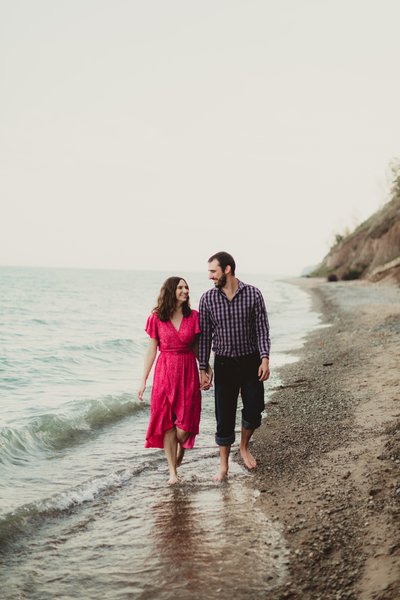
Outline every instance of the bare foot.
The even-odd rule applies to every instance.
[[[242,457],[244,463],[246,467],[250,470],[254,469],[255,468],[257,464],[256,460],[247,448],[240,448],[240,453]]]
[[[168,482],[169,485],[173,485],[177,483],[178,483],[178,478],[176,474],[174,475],[170,475]]]
[[[181,464],[185,453],[185,449],[178,443],[178,448],[176,461],[176,465],[178,468]]]
[[[214,482],[218,482],[219,483],[226,480],[228,475],[228,472],[225,470],[220,469],[212,478]]]

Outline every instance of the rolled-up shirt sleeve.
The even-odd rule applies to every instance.
[[[209,362],[212,340],[212,326],[209,312],[206,301],[203,294],[200,300],[199,306],[200,320],[200,327],[201,331],[199,343],[199,368],[202,370],[206,370]]]
[[[269,330],[269,322],[265,303],[261,293],[258,289],[258,292],[255,304],[255,323],[257,342],[260,358],[269,358],[271,345]]]

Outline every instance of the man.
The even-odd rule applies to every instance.
[[[225,252],[219,252],[210,257],[208,264],[209,279],[214,282],[214,288],[203,294],[199,304],[201,334],[200,338],[199,353],[200,380],[202,389],[209,389],[211,381],[210,375],[207,370],[211,347],[215,353],[214,373],[215,401],[215,408],[217,427],[215,438],[220,450],[220,465],[218,473],[214,477],[214,481],[221,481],[227,478],[230,449],[235,439],[235,425],[238,395],[240,390],[243,404],[240,452],[245,465],[249,469],[255,469],[256,461],[249,450],[249,443],[254,430],[261,425],[261,414],[264,409],[264,391],[263,382],[270,378],[269,361],[270,343],[268,318],[262,294],[256,287],[241,282],[235,275],[235,262],[232,256]]]

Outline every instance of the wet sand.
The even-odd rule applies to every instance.
[[[392,285],[351,282],[328,283],[322,280],[302,279],[295,282],[311,293],[315,308],[329,327],[322,327],[310,334],[302,351],[295,351],[300,360],[281,369],[282,386],[273,392],[267,411],[267,417],[254,437],[253,449],[259,463],[253,482],[261,492],[258,501],[268,518],[276,518],[284,525],[285,535],[290,551],[289,575],[282,587],[266,594],[268,600],[294,599],[309,600],[351,599],[364,600],[396,600],[400,597],[400,288]]]

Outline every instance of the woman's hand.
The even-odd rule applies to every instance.
[[[144,392],[146,388],[146,383],[153,364],[156,357],[157,351],[158,340],[150,337],[144,360],[144,368],[142,376],[141,384],[137,392],[139,400],[142,401]]]
[[[144,400],[143,399],[143,395],[145,391],[146,387],[146,383],[142,383],[139,389],[137,394],[140,401]]]

